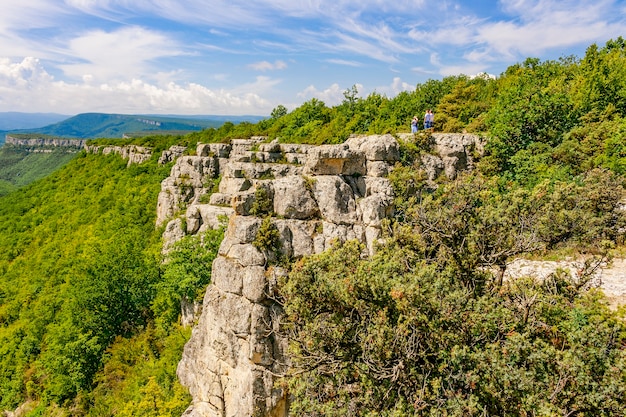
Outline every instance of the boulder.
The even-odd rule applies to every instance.
[[[308,180],[301,176],[287,176],[273,181],[273,209],[276,215],[286,218],[299,219],[309,219],[315,217],[319,214],[319,208],[312,194],[312,179]]]
[[[357,221],[356,204],[352,188],[338,176],[317,176],[313,182],[313,193],[320,211],[321,217],[332,223],[341,224],[355,224]]]
[[[365,158],[363,153],[352,149],[346,144],[340,145],[323,145],[309,150],[303,172],[306,175],[366,175]]]
[[[367,161],[381,161],[394,162],[399,160],[400,155],[398,142],[393,136],[389,134],[383,135],[353,136],[346,141],[347,146],[351,149],[364,154]]]

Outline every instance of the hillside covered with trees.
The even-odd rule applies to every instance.
[[[10,130],[6,133],[26,135],[46,135],[65,138],[119,138],[123,136],[142,136],[152,134],[180,134],[212,127],[218,127],[226,121],[236,122],[245,121],[258,121],[261,117],[253,116],[176,116],[154,115],[135,115],[96,113],[83,113],[74,116],[65,118],[55,123],[36,128],[14,129]],[[4,134],[0,141],[4,141]]]
[[[386,226],[386,243],[373,258],[363,260],[359,246],[353,243],[290,264],[291,272],[281,284],[281,301],[286,313],[284,326],[292,341],[293,372],[283,378],[292,395],[293,415],[327,416],[486,415],[626,416],[626,327],[623,310],[611,310],[602,293],[587,286],[592,268],[616,255],[623,255],[625,218],[622,208],[626,167],[626,42],[621,38],[589,47],[585,56],[542,62],[532,58],[511,67],[497,78],[459,76],[427,81],[391,99],[376,93],[361,98],[355,87],[345,90],[343,103],[330,108],[315,98],[290,111],[279,105],[268,118],[257,123],[228,123],[183,136],[143,137],[115,143],[139,143],[161,151],[173,144],[192,145],[260,135],[286,143],[341,143],[353,133],[408,133],[410,119],[432,107],[437,131],[474,132],[488,138],[475,170],[452,181],[440,177],[437,188],[427,184],[418,158],[430,147],[429,133],[418,133],[412,141],[402,142],[402,157],[390,177],[395,189],[395,213]],[[80,153],[52,174],[0,197],[0,409],[10,411],[22,405],[23,415],[146,416],[181,415],[190,398],[176,380],[175,368],[190,331],[178,324],[181,298],[200,298],[210,280],[211,264],[222,236],[220,231],[183,239],[164,264],[161,252],[161,229],[155,228],[156,197],[172,164],[158,165],[158,151],[148,163],[128,167],[119,157]],[[510,283],[502,280],[502,268],[513,256],[584,257],[588,262],[574,280],[559,272],[543,282],[524,279]]]

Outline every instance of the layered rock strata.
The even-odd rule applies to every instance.
[[[199,319],[185,348],[178,370],[179,379],[191,392],[194,402],[185,414],[192,416],[277,416],[287,415],[288,401],[285,391],[274,386],[276,378],[288,369],[287,342],[279,333],[281,307],[274,299],[279,276],[287,272],[274,261],[278,259],[295,259],[327,250],[334,242],[356,239],[365,244],[365,254],[373,252],[381,233],[381,221],[393,211],[393,189],[385,177],[399,158],[398,142],[390,135],[352,138],[342,145],[311,146],[260,143],[256,140],[237,140],[227,144],[198,145],[195,156],[180,156],[172,169],[171,176],[163,182],[158,205],[158,223],[162,224],[186,204],[184,219],[169,220],[166,226],[166,241],[171,242],[187,234],[200,233],[208,228],[216,228],[227,215],[228,227],[212,269],[212,281],[205,295]],[[268,219],[278,236],[277,251],[255,246],[255,240],[267,223]]]
[[[392,135],[353,136],[343,144],[317,146],[273,143],[263,143],[264,138],[233,140],[227,144],[199,144],[195,156],[179,156],[168,178],[163,181],[157,209],[157,224],[165,224],[165,250],[181,237],[217,227],[227,218],[227,230],[212,269],[212,281],[207,290],[201,308],[186,305],[185,322],[192,322],[192,311],[202,311],[178,367],[179,380],[190,390],[194,401],[185,414],[191,416],[282,416],[288,414],[288,398],[284,390],[275,386],[276,378],[288,369],[287,342],[280,334],[281,306],[274,301],[278,279],[286,270],[276,264],[277,259],[294,259],[325,251],[336,241],[358,240],[364,244],[364,256],[373,253],[380,238],[382,221],[393,212],[393,190],[387,177],[400,157],[399,143]],[[480,141],[478,137],[465,135],[455,140],[445,135],[434,138],[435,150],[444,156],[432,155],[436,167],[428,171],[433,180],[444,173],[453,179],[458,170],[467,168]],[[272,251],[254,244],[257,237],[269,224],[278,234],[277,251]],[[185,213],[183,218],[173,218],[181,209]]]
[[[152,148],[134,145],[122,146],[109,146],[85,145],[84,150],[89,153],[107,155],[112,154],[116,154],[127,160],[129,166],[132,164],[140,164],[149,160],[152,156]]]
[[[22,138],[6,135],[5,140],[6,144],[29,148],[39,148],[43,147],[60,148],[82,148],[85,146],[86,140],[78,139],[56,138]]]

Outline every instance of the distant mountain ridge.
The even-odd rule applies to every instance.
[[[227,122],[237,123],[244,122],[256,123],[264,118],[260,116],[256,116],[184,115],[133,115],[98,113],[85,113],[70,117],[56,114],[32,114],[30,118],[25,113],[0,113],[0,143],[4,143],[6,133],[39,134],[65,138],[89,139],[94,138],[115,138],[138,134],[171,132],[172,133],[185,133],[212,127],[216,128]],[[36,121],[55,120],[61,120],[47,125],[32,126]],[[25,128],[3,128],[1,127],[19,124],[30,123],[31,127]]]
[[[27,129],[38,128],[59,122],[71,117],[70,115],[66,115],[54,113],[34,113],[12,112],[0,112],[0,131],[7,131],[19,129]]]

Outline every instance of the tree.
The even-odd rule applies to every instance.
[[[587,48],[585,56],[580,64],[580,72],[576,80],[575,89],[576,106],[583,114],[593,111],[603,111],[609,106],[614,106],[622,117],[626,115],[626,43],[621,36],[614,40],[609,40],[603,48],[599,48],[595,43]]]
[[[190,235],[175,243],[172,249],[165,258],[163,266],[163,273],[161,279],[154,284],[156,295],[152,303],[152,309],[156,317],[157,326],[167,328],[178,321],[183,300],[194,302],[202,297],[211,279],[211,265],[216,256],[223,237],[224,229],[208,231],[198,235]]]
[[[585,291],[578,281],[558,272],[541,282],[528,277],[495,285],[496,277],[485,267],[509,253],[520,252],[524,246],[505,238],[490,243],[489,239],[513,226],[507,237],[524,236],[524,218],[516,214],[528,199],[519,194],[500,200],[476,185],[443,193],[441,214],[432,220],[422,214],[434,215],[435,205],[414,211],[416,218],[408,228],[398,224],[384,246],[371,259],[362,259],[362,246],[352,241],[298,262],[280,286],[286,316],[284,326],[289,338],[293,369],[285,378],[293,398],[291,412],[313,416],[490,415],[622,415],[626,392],[622,382],[626,369],[626,327],[623,317],[609,310],[599,292]],[[482,219],[484,205],[513,220]],[[508,213],[507,202],[515,203]]]
[[[451,265],[463,284],[480,292],[486,283],[484,268],[498,267],[500,272],[497,278],[500,285],[508,261],[512,256],[538,251],[546,245],[539,235],[537,221],[541,213],[541,201],[532,198],[531,193],[523,189],[515,189],[508,192],[500,192],[495,181],[486,179],[479,175],[469,175],[442,186],[436,195],[428,195],[418,204],[413,205],[408,217],[412,228],[407,231],[420,237],[425,259],[429,259],[442,265]]]
[[[563,134],[575,126],[580,114],[573,110],[572,98],[569,90],[576,68],[572,61],[547,61],[542,63],[537,59],[527,59],[523,64],[510,67],[497,83],[497,90],[495,102],[488,112],[485,121],[492,138],[486,146],[486,164],[500,172],[511,168],[509,160],[515,153],[526,148],[536,142],[546,143],[550,146],[557,146],[563,138]]]
[[[278,119],[288,114],[287,108],[281,104],[280,103],[277,107],[272,110],[271,114],[271,118],[274,119]]]
[[[475,77],[471,78],[459,79],[451,92],[442,97],[436,109],[438,129],[447,132],[460,132],[466,129],[471,132],[482,131],[486,130],[483,120],[494,99],[492,86],[496,81],[486,77]]]

